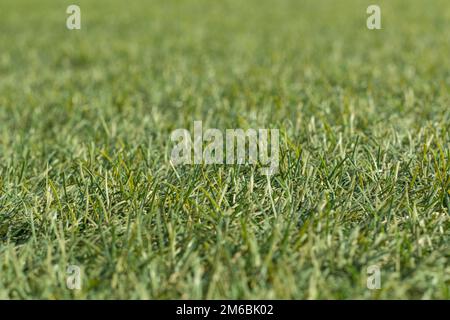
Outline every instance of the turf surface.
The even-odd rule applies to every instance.
[[[382,8],[382,30],[370,31],[366,28],[366,7],[375,1],[325,0],[127,1],[51,1],[1,0],[0,11],[0,298],[88,299],[235,298],[301,298],[448,299],[450,295],[449,237],[450,213],[450,3],[446,0],[376,1]],[[278,128],[281,132],[279,173],[267,179],[254,166],[220,165],[170,166],[169,159],[172,146],[170,131],[179,128],[192,129],[193,120],[201,120],[206,128]],[[74,2],[82,8],[82,30],[66,30],[66,7]],[[72,264],[82,267],[82,290],[68,290],[66,268]],[[366,269],[373,264],[381,267],[381,290],[366,289]]]

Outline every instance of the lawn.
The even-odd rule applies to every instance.
[[[450,2],[446,0],[298,0],[242,0],[60,1],[2,0],[0,7],[0,299],[362,299],[450,299]],[[278,172],[270,176],[261,175],[256,165],[205,164],[173,166],[170,161],[172,131],[181,127],[191,131],[196,120],[209,128],[276,128],[280,131]],[[81,7],[82,30],[66,29],[66,7],[74,3]],[[366,8],[376,2],[382,9],[382,30],[368,30]],[[370,291],[366,284],[369,266],[379,267],[382,288]],[[67,287],[68,266],[80,267],[80,290]]]

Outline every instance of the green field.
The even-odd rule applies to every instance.
[[[242,0],[60,1],[2,0],[0,7],[0,299],[334,299],[450,299],[450,2],[446,0],[303,0]],[[192,129],[194,119],[211,128],[277,128],[281,131],[279,172],[268,178],[251,165],[200,165],[170,166],[171,132],[178,128]],[[378,3],[382,10],[382,31],[366,29],[367,5]],[[74,3],[81,7],[82,30],[66,29],[66,7]],[[366,269],[373,264],[381,268],[381,290],[368,290]],[[68,265],[81,267],[81,290],[70,290],[66,285]]]

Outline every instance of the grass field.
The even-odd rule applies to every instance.
[[[166,298],[293,299],[450,299],[450,2],[446,0],[374,0],[303,0],[253,0],[51,1],[1,0],[0,11],[0,298],[7,299],[162,299]],[[266,178],[254,166],[224,165],[170,166],[171,131],[180,127],[191,130],[194,119],[211,128],[278,128],[280,132],[280,160],[278,173]],[[366,6],[375,3],[382,7],[382,30],[369,31],[366,27]],[[82,29],[69,31],[66,27],[66,7],[73,2],[81,7]],[[368,290],[366,269],[373,264],[381,268],[381,290]],[[69,290],[66,285],[68,265],[81,267],[81,290]]]

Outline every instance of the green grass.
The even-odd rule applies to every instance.
[[[450,4],[448,0],[340,1],[323,0],[131,1],[49,1],[1,0],[0,19],[0,298],[87,299],[235,298],[314,299],[450,298],[449,234],[450,216]],[[253,166],[205,165],[170,167],[169,159],[172,146],[169,133],[176,128],[192,128],[193,120],[202,120],[205,128],[279,128],[281,157],[278,174],[267,179]],[[366,6],[375,2],[381,5],[383,30],[369,31],[366,27]],[[65,26],[67,5],[77,3],[82,9],[82,30],[69,32]],[[76,292],[66,288],[66,267],[73,264],[82,267],[82,289]],[[366,267],[375,264],[381,267],[381,290],[366,289]]]

